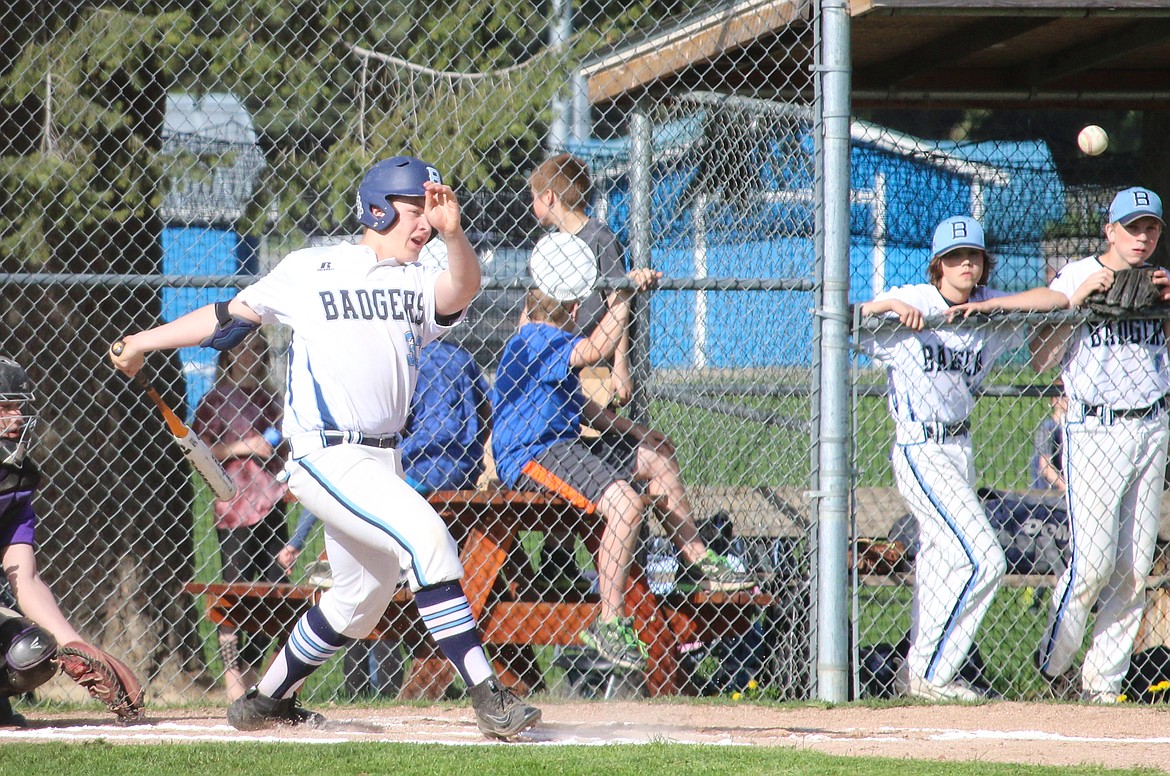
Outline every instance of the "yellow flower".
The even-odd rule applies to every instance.
[[[758,684],[756,680],[753,679],[748,682],[747,689],[750,690],[754,690],[758,689]],[[1166,682],[1167,686],[1170,686],[1170,682]]]
[[[740,692],[736,691],[737,692],[733,692],[731,696],[732,700],[736,700],[737,701],[741,699],[742,698],[742,694]]]

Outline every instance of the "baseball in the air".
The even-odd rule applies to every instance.
[[[1077,139],[1078,145],[1081,151],[1087,155],[1092,156],[1097,156],[1104,152],[1108,146],[1108,135],[1102,127],[1095,125],[1087,125],[1079,133]]]

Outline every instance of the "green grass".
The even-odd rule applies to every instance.
[[[1041,588],[1014,588],[1004,587],[996,595],[975,639],[987,671],[987,677],[996,691],[1012,699],[1039,699],[1045,688],[1030,658],[1038,645],[1046,620],[1051,591]],[[864,587],[858,592],[859,604],[858,630],[859,644],[868,645],[881,642],[895,644],[909,632],[911,588],[907,586]]]
[[[667,744],[590,746],[492,746],[480,747],[376,743],[327,745],[238,743],[127,746],[98,742],[81,744],[6,744],[0,748],[0,772],[82,774],[89,776],[151,776],[210,774],[243,774],[247,776],[287,776],[292,773],[318,776],[352,776],[356,774],[412,774],[540,776],[544,774],[619,774],[687,776],[713,774],[820,774],[824,776],[1007,776],[1085,776],[1089,774],[1156,773],[1146,769],[1121,771],[1090,766],[1045,767],[983,762],[951,763],[922,760],[842,757],[795,749]]]

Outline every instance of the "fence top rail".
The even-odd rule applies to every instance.
[[[1084,309],[1043,312],[1001,312],[973,314],[965,318],[959,317],[952,321],[941,315],[924,316],[924,329],[940,329],[1016,323],[1036,324],[1081,324],[1089,321],[1170,319],[1170,306],[1162,308],[1130,312],[1120,317],[1109,317]],[[854,308],[854,330],[860,332],[891,331],[906,328],[896,317],[886,315],[861,316],[859,305]]]
[[[119,273],[0,273],[0,285],[37,286],[43,285],[92,287],[107,286],[146,286],[154,288],[213,288],[244,287],[255,282],[260,276],[248,274],[222,275],[187,275]],[[747,291],[811,291],[814,287],[812,281],[802,278],[662,278],[657,285],[658,290]],[[484,277],[482,288],[486,290],[526,290],[534,287],[532,281],[525,277],[502,278]],[[634,288],[633,284],[627,279],[602,278],[594,286],[598,289]]]

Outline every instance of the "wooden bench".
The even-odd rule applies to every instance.
[[[474,491],[440,491],[428,497],[459,543],[464,570],[463,587],[501,679],[522,693],[541,688],[544,683],[532,650],[532,645],[570,645],[597,614],[596,596],[541,593],[530,583],[531,570],[519,545],[520,534],[527,531],[572,530],[595,554],[600,539],[601,519],[589,517],[562,499],[531,492],[491,489]],[[652,595],[643,570],[632,567],[626,607],[650,653],[646,684],[650,695],[675,694],[687,684],[679,669],[681,646],[750,630],[762,606],[772,604],[772,596],[745,592]],[[284,636],[301,612],[317,601],[322,591],[311,585],[194,583],[186,585],[187,592],[205,596],[208,618],[217,624],[228,623],[247,631]],[[439,698],[455,677],[454,669],[442,658],[422,628],[409,591],[401,588],[371,637],[403,641],[414,656],[401,696]]]

